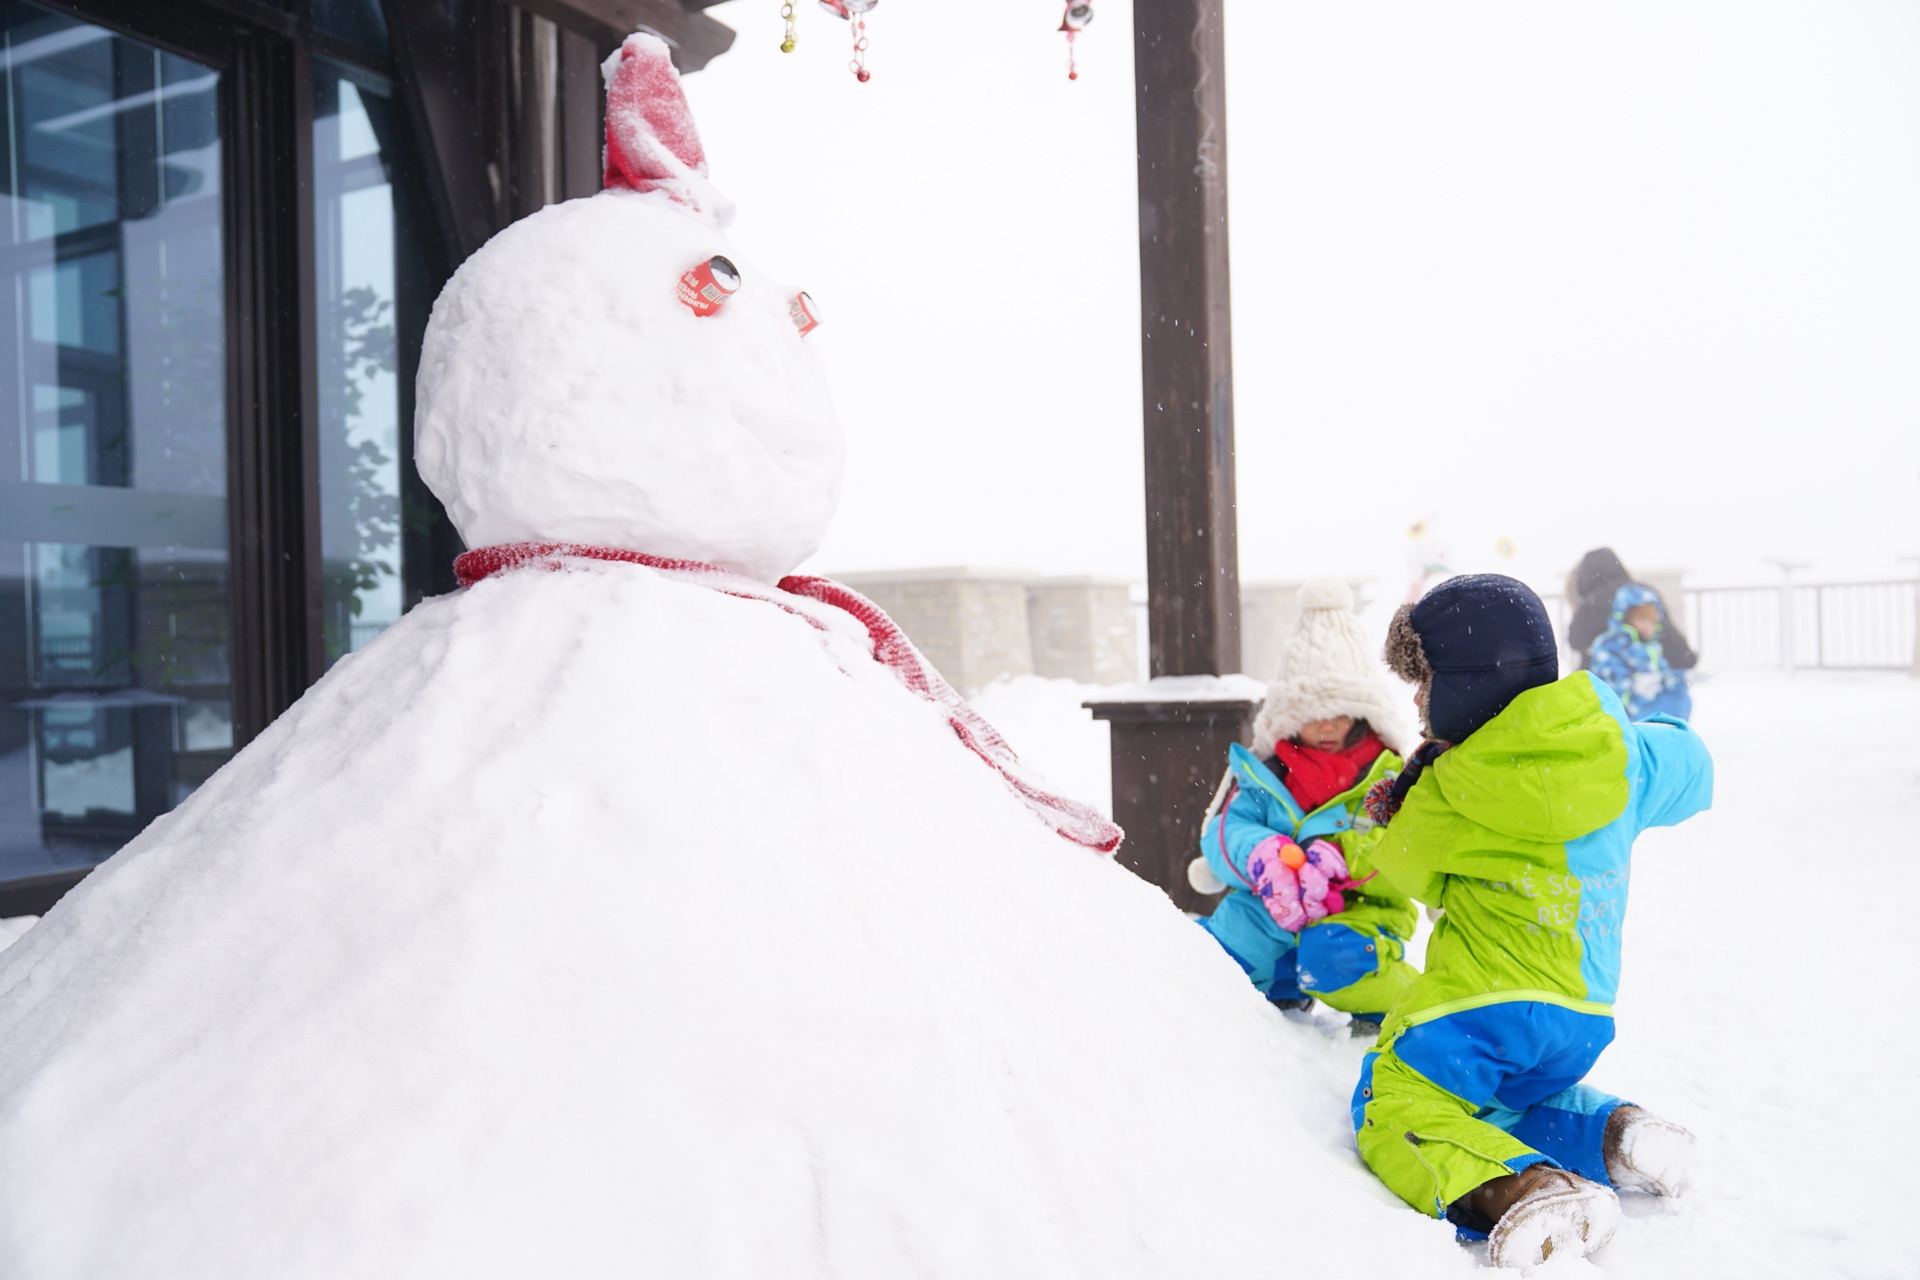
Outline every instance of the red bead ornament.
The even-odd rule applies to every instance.
[[[1085,0],[1068,0],[1059,30],[1065,34],[1068,51],[1069,81],[1078,79],[1075,43],[1077,35],[1090,24],[1093,18],[1092,5]]]
[[[864,62],[868,45],[864,18],[864,14],[876,6],[879,0],[820,0],[822,7],[851,24],[853,29],[853,55],[848,67],[859,82],[866,83],[872,78]]]

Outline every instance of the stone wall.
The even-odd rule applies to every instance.
[[[1131,584],[1123,579],[1092,577],[1044,577],[1019,571],[956,567],[838,575],[889,613],[926,657],[963,693],[974,693],[997,679],[1026,674],[1111,686],[1144,680],[1139,646],[1144,617],[1131,600]],[[1242,672],[1262,681],[1273,677],[1298,616],[1296,600],[1300,582],[1244,583],[1241,598]],[[1362,582],[1351,581],[1357,609],[1365,608],[1368,598]]]
[[[1027,585],[1028,628],[1032,647],[1032,668],[1037,675],[1103,685],[1125,684],[1139,679],[1138,632],[1130,596],[1130,584],[1124,580],[1087,577],[1043,578]]]
[[[841,575],[840,580],[864,594],[886,611],[945,678],[964,693],[971,693],[1000,677],[1034,672],[1027,608],[1027,575],[962,567]]]
[[[1135,619],[1125,580],[1084,577],[1048,578],[1022,572],[959,567],[839,575],[841,579],[883,608],[950,683],[968,695],[1003,677],[1031,674],[1098,684],[1124,684],[1139,678]]]
[[[1264,581],[1242,584],[1241,607],[1242,672],[1259,680],[1268,681],[1276,675],[1286,640],[1291,634],[1298,619],[1297,595],[1302,583]],[[1347,583],[1354,594],[1356,611],[1364,609],[1368,600],[1362,581],[1354,580]]]

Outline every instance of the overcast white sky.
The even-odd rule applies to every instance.
[[[1403,581],[1412,521],[1433,515],[1458,569],[1503,567],[1546,582],[1593,544],[1611,542],[1630,565],[1687,567],[1698,579],[1767,581],[1766,559],[1785,556],[1836,574],[1913,573],[1896,558],[1920,552],[1920,5],[1839,0],[1619,0],[1615,3],[1227,0],[1229,139],[1242,575],[1250,580],[1339,571]],[[800,6],[800,51],[783,57],[774,0],[733,0],[709,11],[741,32],[733,50],[687,82],[715,177],[741,208],[732,236],[741,254],[814,293],[850,448],[842,513],[814,567],[827,572],[964,563],[1137,576],[1143,571],[1134,134],[1128,4],[1103,0],[1080,48],[1081,80],[1068,83],[1054,0],[998,0],[973,7],[884,0],[870,16],[872,82],[858,86],[845,70],[847,27],[811,3]]]

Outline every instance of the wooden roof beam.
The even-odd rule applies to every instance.
[[[515,0],[519,7],[593,40],[609,54],[627,35],[640,28],[654,32],[670,44],[676,66],[684,74],[695,72],[732,46],[736,32],[700,11],[719,0]]]

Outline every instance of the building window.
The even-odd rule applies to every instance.
[[[384,55],[389,51],[388,29],[379,0],[311,0],[311,18],[314,29],[319,32],[371,52]]]
[[[404,606],[401,558],[401,471],[399,353],[396,338],[395,202],[390,165],[398,111],[378,81],[319,59],[315,63],[314,164],[317,367],[324,646],[328,663],[366,643],[399,618]]]
[[[218,73],[206,66],[19,0],[0,0],[0,361],[0,745],[0,880],[91,866],[202,783],[233,751],[227,479],[226,371]]]

